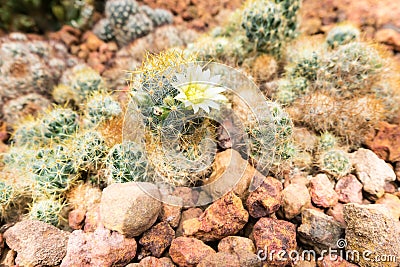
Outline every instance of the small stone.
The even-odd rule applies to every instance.
[[[80,47],[77,45],[72,45],[70,48],[70,50],[71,54],[76,55],[77,55],[80,50]]]
[[[398,182],[400,182],[400,161],[398,162],[396,162],[395,167],[395,172],[397,179]]]
[[[400,230],[398,227],[398,220],[394,220],[385,206],[380,204],[360,205],[362,204],[349,203],[344,206],[344,217],[347,225],[346,232],[346,239],[347,243],[346,250],[351,251],[355,251],[362,255],[365,251],[369,251],[370,253],[368,258],[362,257],[356,258],[352,261],[362,267],[376,267],[381,266],[390,267],[399,266],[400,262],[400,238],[399,240]],[[380,262],[374,262],[370,260],[382,255],[392,255],[397,257],[397,262],[385,262],[385,266]]]
[[[227,236],[235,234],[242,229],[247,222],[249,217],[248,213],[244,208],[241,200],[233,192],[229,192],[220,199],[219,199],[210,205],[199,218],[190,219],[185,221],[183,225],[184,236],[192,236],[204,241],[213,241],[221,239]]]
[[[99,227],[92,233],[86,233],[81,230],[73,231],[68,242],[67,254],[61,263],[61,267],[87,267],[91,266],[116,267],[120,266],[122,267],[126,265],[135,257],[137,246],[135,239],[131,238],[127,238],[117,232],[113,232],[107,229]]]
[[[231,267],[241,267],[240,264],[239,260],[237,255],[232,254],[224,252],[218,252],[209,255],[202,259],[197,266],[198,267],[218,267],[222,266]]]
[[[382,197],[375,202],[377,204],[381,204],[387,207],[388,210],[395,220],[399,220],[400,216],[400,200],[397,196],[390,194],[385,193]]]
[[[344,204],[340,203],[339,203],[332,207],[327,211],[327,215],[331,216],[338,222],[339,222],[342,227],[343,228],[347,227],[346,226],[344,219],[343,211],[344,207]]]
[[[165,221],[169,223],[171,227],[176,228],[179,224],[179,223],[181,216],[181,212],[183,204],[183,200],[179,198],[174,196],[168,195],[167,198],[169,198],[165,201],[168,203],[163,202],[159,216],[160,221]],[[169,203],[180,203],[177,205],[167,204]]]
[[[26,220],[19,222],[5,232],[4,237],[8,246],[13,250],[17,252],[17,256],[15,260],[16,264],[20,266],[50,266],[59,265],[66,254],[68,239],[70,234],[44,222],[33,220]]]
[[[218,251],[221,252],[235,253],[239,251],[247,251],[252,253],[256,253],[255,247],[253,241],[247,238],[238,236],[229,236],[224,238],[219,242],[218,247]]]
[[[84,34],[83,38],[86,42],[87,48],[91,51],[97,51],[104,42],[98,38],[95,34],[89,31]]]
[[[196,206],[196,205],[199,195],[198,191],[192,189],[188,187],[176,187],[172,195],[178,197],[182,199],[183,205],[185,207],[192,207]]]
[[[250,215],[255,218],[265,217],[272,214],[278,210],[281,204],[282,200],[282,193],[283,187],[281,182],[276,179],[272,177],[266,177],[263,181],[261,185],[255,190],[251,192],[246,202],[248,209]]]
[[[388,182],[387,184],[386,182],[384,189],[385,193],[393,194],[397,192],[397,184],[396,186],[395,182]],[[397,177],[397,174],[396,175]]]
[[[85,50],[80,50],[77,55],[78,58],[83,59],[87,59],[89,54],[89,52]]]
[[[293,183],[284,188],[282,192],[282,210],[286,219],[291,219],[300,214],[305,209],[311,206],[311,197],[307,188],[304,184]]]
[[[388,165],[385,161],[381,159],[375,154],[371,151],[366,149],[361,148],[355,152],[350,154],[351,161],[356,171],[357,176],[363,185],[363,189],[369,196],[373,201],[381,197],[384,193],[384,188],[386,183],[395,180],[396,176],[393,170]]]
[[[138,236],[151,227],[156,221],[161,208],[161,203],[156,199],[160,199],[158,188],[154,184],[148,183],[131,182],[127,183],[118,183],[112,184],[104,189],[101,200],[100,207],[101,220],[105,227],[111,230],[117,231],[122,234],[128,237]]]
[[[318,261],[317,266],[320,267],[357,267],[357,265],[350,263],[339,256],[337,255],[327,255],[320,259]]]
[[[175,232],[167,222],[161,222],[148,230],[144,232],[142,237],[139,241],[139,244],[141,244],[145,250],[150,251],[152,255],[156,257],[160,257],[165,250],[171,243],[175,236]]]
[[[72,229],[77,230],[82,229],[84,222],[85,218],[85,214],[86,214],[85,210],[79,209],[75,209],[77,210],[72,210],[68,215],[68,221],[69,225]]]
[[[175,236],[178,237],[183,235],[183,223],[188,220],[196,218],[199,218],[203,212],[203,210],[199,208],[189,208],[189,209],[182,212],[180,221],[177,229],[176,230]]]
[[[260,255],[265,256],[265,260],[263,260],[263,266],[285,266],[292,263],[290,259],[287,254],[281,258],[279,254],[269,255],[271,251],[288,251],[296,250],[297,245],[296,238],[296,226],[291,223],[286,221],[269,218],[262,218],[254,225],[253,232],[253,239],[254,237],[257,253],[261,252]]]
[[[363,186],[354,175],[350,174],[339,179],[336,185],[335,190],[337,193],[339,197],[339,201],[343,203],[362,203],[362,190]]]
[[[334,249],[338,248],[337,243],[339,239],[343,236],[344,230],[341,225],[330,216],[327,215],[322,212],[311,209],[307,209],[302,212],[302,224],[297,228],[298,236],[300,241],[308,246],[311,246],[317,253],[321,253],[321,250],[328,250],[329,248]]]
[[[84,232],[94,232],[101,223],[100,216],[100,209],[98,206],[97,208],[87,211],[85,215],[84,228]]]
[[[331,182],[326,174],[319,174],[311,178],[310,183],[310,192],[312,201],[315,205],[320,206],[326,208],[335,206],[338,202],[338,195],[333,188],[334,184]]]
[[[158,258],[150,256],[143,258],[140,262],[135,265],[137,267],[173,267],[175,266],[171,260],[171,259],[166,257]],[[125,267],[134,267],[134,266],[130,264]]]
[[[169,253],[174,263],[178,264],[178,266],[183,266],[188,267],[195,266],[204,258],[211,254],[217,253],[210,247],[202,242],[202,241],[195,238],[187,237],[178,237],[172,241],[171,246],[169,250]]]

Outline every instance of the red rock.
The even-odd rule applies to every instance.
[[[239,260],[237,255],[224,252],[218,252],[214,254],[211,254],[202,259],[197,266],[198,267],[218,267],[222,266],[229,267],[241,267]]]
[[[344,220],[343,210],[344,208],[344,204],[340,203],[339,203],[334,206],[327,211],[327,215],[332,216],[336,221],[340,223],[343,228],[345,228],[346,224]]]
[[[304,184],[298,183],[300,184],[294,183],[287,186],[282,192],[282,210],[284,215],[287,219],[291,219],[298,215],[305,209],[311,206],[311,197],[307,188]]]
[[[68,221],[69,225],[72,229],[77,230],[82,229],[84,222],[85,218],[85,214],[86,214],[85,210],[80,209],[76,209],[76,210],[71,211],[68,216]]]
[[[96,209],[86,212],[84,226],[84,232],[94,232],[97,228],[100,224],[101,226],[100,214],[99,207],[96,208]]]
[[[278,210],[281,204],[282,200],[282,193],[283,187],[281,182],[276,179],[272,177],[266,177],[262,183],[257,189],[250,193],[249,197],[248,197],[246,202],[248,209],[249,213],[252,217],[257,218],[264,217],[270,215]]]
[[[392,194],[385,193],[382,197],[375,202],[375,204],[382,204],[387,207],[390,213],[393,217],[395,220],[399,220],[400,216],[400,198]]]
[[[175,266],[171,260],[171,259],[166,257],[158,258],[150,256],[149,256],[142,259],[139,264],[137,264],[134,266],[141,267],[173,267]],[[125,267],[130,267],[131,264],[130,264]]]
[[[388,122],[379,122],[379,129],[376,135],[373,139],[366,142],[367,146],[377,155],[382,159],[386,161],[395,162],[400,161],[400,126],[387,123]]]
[[[339,179],[337,183],[336,182],[335,190],[337,193],[339,197],[339,201],[345,203],[362,203],[362,190],[363,186],[362,185],[354,175],[350,174]]]
[[[188,220],[183,223],[184,236],[192,236],[204,241],[212,241],[221,239],[227,236],[233,235],[242,229],[247,222],[249,217],[248,213],[244,208],[241,200],[233,192],[229,192],[209,206],[200,217]]]
[[[163,202],[162,207],[159,215],[159,219],[162,221],[168,222],[171,226],[171,227],[176,228],[179,224],[180,218],[181,220],[181,215],[182,205],[175,205],[164,203]],[[169,196],[169,198],[172,198],[172,196]]]
[[[295,250],[297,246],[296,239],[296,226],[291,223],[286,221],[269,218],[261,218],[254,226],[253,232],[253,236],[256,246],[257,252],[261,256],[266,256],[265,260],[263,260],[263,266],[285,266],[291,262],[289,257],[280,258],[278,254],[268,255],[273,251],[288,251]]]
[[[176,187],[172,195],[175,196],[182,198],[183,202],[183,206],[188,207],[192,207],[196,205],[199,195],[198,191],[192,189],[188,187]]]
[[[393,194],[397,192],[397,185],[393,182],[387,182],[384,187],[385,194],[386,193],[388,193]],[[396,175],[397,177],[397,174]]]
[[[161,222],[148,230],[144,232],[142,237],[139,241],[139,244],[141,244],[145,250],[150,251],[152,255],[156,257],[160,257],[165,250],[171,243],[175,236],[175,232],[167,222]]]
[[[174,263],[178,264],[180,266],[185,267],[189,267],[196,266],[202,259],[211,254],[217,253],[210,247],[205,244],[201,241],[195,238],[185,237],[178,237],[172,241],[171,246],[169,250],[169,253]]]
[[[199,208],[189,208],[189,209],[182,212],[180,221],[177,229],[176,230],[176,237],[182,236],[183,234],[183,223],[188,220],[190,219],[199,218],[203,212],[204,211]]]
[[[335,206],[338,202],[338,194],[334,191],[333,186],[334,186],[329,179],[326,174],[319,174],[314,177],[311,178],[310,183],[310,193],[312,201],[315,205],[320,206],[326,208]]]
[[[85,41],[87,48],[91,51],[97,51],[104,42],[97,37],[93,32],[88,31],[84,34],[83,39]]]
[[[254,244],[252,240],[244,237],[236,236],[229,236],[224,238],[219,242],[218,247],[218,251],[220,252],[224,252],[233,253],[244,250],[250,252],[254,253],[256,252]]]
[[[126,238],[117,232],[112,232],[104,228],[99,227],[92,233],[86,233],[81,230],[77,230],[71,233],[68,243],[67,254],[61,263],[61,267],[78,267],[101,266],[105,267],[118,266],[126,266],[136,255],[137,244],[134,238]]]

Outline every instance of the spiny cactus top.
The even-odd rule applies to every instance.
[[[341,25],[333,28],[329,31],[326,38],[326,42],[329,46],[331,48],[335,48],[341,45],[343,45],[349,43],[353,41],[358,41],[360,34],[360,33],[359,29],[354,26],[350,25]]]

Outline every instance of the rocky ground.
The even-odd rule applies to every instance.
[[[0,239],[0,266],[187,266],[255,266],[344,267],[359,266],[363,267],[400,266],[400,116],[398,112],[389,122],[382,120],[369,130],[360,146],[348,150],[348,172],[338,177],[317,167],[315,162],[309,161],[307,167],[291,169],[278,175],[263,175],[249,164],[240,180],[230,192],[206,206],[195,206],[206,198],[213,197],[212,192],[195,192],[186,187],[178,187],[170,193],[149,183],[139,182],[117,183],[101,187],[84,182],[67,193],[69,204],[65,218],[58,227],[41,221],[25,218],[2,223]],[[146,35],[122,47],[117,41],[103,41],[91,31],[81,31],[70,26],[44,36],[18,33],[0,33],[0,46],[6,51],[0,61],[0,101],[1,105],[0,152],[6,152],[10,149],[11,135],[18,119],[30,115],[40,114],[56,100],[66,96],[52,94],[53,87],[67,80],[71,67],[84,63],[99,73],[122,104],[126,98],[127,84],[125,70],[132,70],[141,65],[147,51],[157,53],[172,47],[184,47],[193,42],[207,30],[221,24],[229,15],[231,10],[242,5],[241,1],[177,1],[141,0],[152,8],[162,8],[172,11],[174,23],[157,27]],[[323,36],[337,23],[349,21],[361,29],[362,39],[368,42],[377,41],[386,47],[391,58],[400,61],[400,5],[394,1],[384,0],[329,0],[323,1],[303,0],[301,31],[308,36]],[[228,147],[216,155],[212,177],[225,171],[228,164],[239,166],[246,164],[240,153]],[[309,147],[308,152],[317,150],[318,139],[310,130],[296,125],[294,137],[302,147]],[[296,252],[313,251],[317,254],[307,259],[299,257],[278,257],[277,251]],[[150,193],[178,204],[172,205],[156,200],[145,192]],[[249,188],[252,179],[260,181],[260,186],[252,192]],[[370,251],[367,257],[352,258],[346,252],[361,254]],[[10,51],[24,51],[24,57],[17,60]],[[331,257],[322,251],[335,250],[338,256]],[[225,176],[236,177],[236,169]],[[274,71],[274,77],[282,73],[283,69]],[[269,88],[264,81],[260,86]],[[120,126],[116,121],[112,127]]]

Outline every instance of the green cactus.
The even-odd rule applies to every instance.
[[[119,103],[112,98],[111,96],[102,94],[97,94],[89,98],[86,104],[85,117],[86,115],[86,122],[85,120],[86,127],[91,127],[99,124],[100,123],[122,114],[122,109]]]
[[[104,18],[99,21],[96,24],[93,29],[93,33],[102,40],[106,42],[108,42],[114,40],[115,38],[112,25],[111,25],[109,20],[106,18]]]
[[[142,146],[134,142],[128,141],[121,144],[117,144],[112,147],[109,152],[107,156],[105,161],[106,167],[106,174],[108,178],[108,183],[122,183],[136,181],[141,182],[145,181],[149,181],[149,176],[147,175],[148,169],[148,164],[146,156]]]
[[[285,79],[283,79],[279,80],[278,85],[277,92],[275,93],[277,101],[283,104],[290,104],[299,97],[307,93],[308,89],[308,81],[304,78],[298,77],[300,78],[289,79],[291,80]]]
[[[354,41],[358,41],[359,39],[360,33],[359,29],[351,25],[340,25],[331,29],[328,33],[326,37],[326,42],[331,49],[337,48],[338,46],[347,44]]]
[[[242,27],[245,29],[247,38],[252,42],[256,43],[257,50],[274,54],[279,57],[281,56],[282,49],[288,41],[294,39],[297,35],[297,12],[301,2],[297,0],[272,1],[266,0],[260,1],[249,1],[243,12]]]
[[[104,139],[99,132],[93,131],[89,131],[79,135],[73,140],[71,149],[74,149],[72,157],[76,166],[75,168],[81,170],[87,171],[93,170],[97,170],[103,165],[105,158],[107,154],[108,148],[105,143]]]
[[[57,226],[60,224],[61,212],[62,210],[65,206],[62,202],[61,200],[57,200],[53,198],[49,198],[51,199],[41,199],[33,202],[28,215],[29,219],[41,221],[52,225]]]
[[[71,154],[65,146],[59,145],[53,148],[47,148],[39,149],[34,159],[33,159],[31,168],[34,175],[35,187],[35,194],[48,196],[51,195],[60,194],[68,190],[73,185],[77,178],[77,172],[74,160],[72,159]]]
[[[341,150],[333,149],[335,150],[330,150],[322,154],[320,160],[319,165],[320,169],[337,178],[341,177],[349,173],[350,173],[351,169],[352,166],[349,158],[345,151]]]
[[[29,119],[20,123],[16,128],[12,136],[12,140],[14,144],[21,147],[22,146],[28,146],[30,147],[43,145],[46,141],[44,137],[44,134],[42,126],[38,120]]]
[[[327,151],[332,149],[336,146],[338,142],[337,139],[332,133],[328,132],[324,132],[319,136],[318,143],[318,148],[317,146],[318,151]]]
[[[55,141],[60,141],[68,138],[78,130],[79,126],[79,120],[78,122],[79,117],[77,113],[70,109],[61,108],[57,108],[52,110],[43,117],[40,121],[43,127],[44,131],[44,137],[48,138]]]
[[[138,13],[134,15],[131,15],[125,25],[120,29],[114,29],[115,36],[117,41],[120,46],[124,46],[128,44],[132,41],[138,38],[146,35],[150,33],[154,28],[153,22],[146,14],[142,13]]]
[[[167,24],[171,24],[173,21],[173,17],[172,13],[166,10],[162,9],[153,9],[146,5],[143,5],[139,7],[140,11],[148,16],[152,21],[155,27],[158,27]]]
[[[305,78],[310,81],[315,81],[317,78],[317,72],[320,67],[320,60],[319,56],[316,52],[312,52],[311,55],[308,55],[304,57],[299,58],[294,62],[292,67],[289,70],[289,76],[296,78],[299,77]]]
[[[8,184],[3,181],[0,181],[0,217],[2,218],[6,217],[6,214],[5,214],[10,205],[12,204],[15,199],[16,195],[16,191],[13,186],[12,186]]]
[[[138,13],[138,7],[139,9],[138,3],[134,0],[108,0],[105,7],[106,16],[109,20],[111,25],[115,28],[120,28],[124,27],[127,23],[131,15]]]

